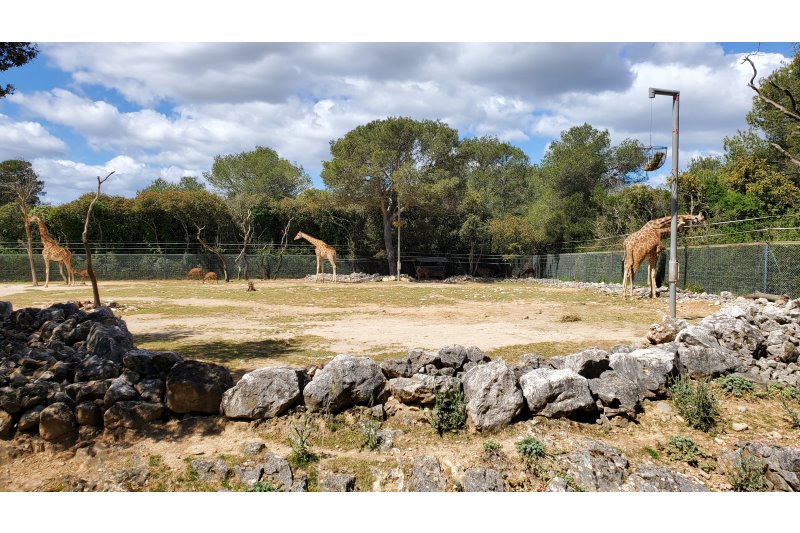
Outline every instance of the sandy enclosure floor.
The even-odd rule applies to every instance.
[[[591,289],[555,288],[529,283],[470,283],[458,284],[391,282],[351,284],[315,283],[303,280],[257,281],[257,292],[247,293],[243,282],[207,285],[185,281],[129,282],[101,282],[101,300],[114,300],[123,306],[116,313],[123,317],[140,347],[177,350],[185,356],[203,358],[224,344],[227,351],[221,362],[243,371],[265,365],[312,362],[339,353],[376,356],[396,354],[418,347],[434,350],[449,344],[475,345],[487,352],[518,347],[523,351],[538,344],[610,347],[615,344],[642,340],[650,323],[658,321],[666,311],[666,299],[628,301]],[[42,306],[70,299],[91,300],[91,287],[84,285],[68,287],[56,282],[46,289],[18,284],[0,285],[0,297],[10,300],[15,307]],[[716,311],[718,307],[708,302],[681,303],[678,315],[691,321]]]

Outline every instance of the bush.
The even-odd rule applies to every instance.
[[[705,290],[703,286],[697,283],[691,283],[686,286],[684,290],[688,292],[695,293],[701,293],[705,292]]]
[[[673,436],[668,441],[666,447],[667,454],[671,459],[687,463],[692,466],[697,466],[700,458],[706,456],[690,438],[682,436]]]
[[[733,465],[731,470],[728,474],[729,480],[735,492],[763,492],[769,490],[769,484],[766,477],[766,464],[759,458],[749,455],[740,455],[738,459]]]
[[[685,378],[680,378],[672,383],[671,392],[673,401],[679,413],[690,427],[707,432],[715,425],[719,414],[718,402],[706,382],[695,383]]]
[[[544,445],[541,441],[534,437],[527,437],[515,443],[516,448],[526,465],[529,465],[546,456],[546,450]]]
[[[466,404],[462,386],[460,382],[456,381],[454,387],[443,392],[437,392],[435,398],[435,404],[429,420],[431,424],[441,437],[444,432],[457,430],[464,427],[466,420]]]
[[[745,392],[754,392],[754,383],[749,379],[739,376],[730,375],[721,377],[716,380],[721,389],[737,397],[741,397]]]

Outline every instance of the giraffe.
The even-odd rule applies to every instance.
[[[319,280],[320,269],[320,265],[322,265],[322,272],[324,275],[324,259],[331,263],[333,271],[333,280],[336,281],[336,250],[321,240],[310,236],[302,232],[298,232],[293,240],[304,239],[313,245],[314,244],[317,263],[315,282]]]
[[[72,266],[72,255],[69,250],[59,245],[56,240],[52,238],[42,220],[37,215],[33,215],[29,217],[29,222],[35,222],[38,226],[39,231],[43,246],[42,253],[45,265],[45,269],[46,279],[44,287],[48,287],[49,279],[50,262],[53,261],[57,262],[61,276],[65,281],[68,286],[74,284],[74,270]],[[67,270],[67,275],[64,274],[64,266]]]
[[[656,297],[655,279],[657,260],[663,249],[662,238],[671,231],[671,217],[667,216],[649,221],[639,230],[628,236],[623,243],[625,253],[623,287],[623,298],[627,297],[628,282],[630,283],[631,297],[633,297],[633,276],[643,261],[648,259],[648,283],[651,298]],[[687,224],[700,223],[705,219],[702,214],[696,215],[678,215],[677,220],[678,230]]]

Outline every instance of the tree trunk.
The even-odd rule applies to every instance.
[[[32,278],[32,282],[33,286],[38,286],[38,282],[36,273],[36,269],[33,255],[32,246],[32,237],[29,225],[29,221],[27,213],[27,209],[22,211],[25,228],[26,235],[27,241],[27,252]]]
[[[94,303],[95,308],[101,306],[99,294],[99,290],[95,273],[92,264],[91,252],[88,241],[88,226],[93,207],[99,198],[102,184],[115,172],[113,171],[104,178],[97,177],[98,185],[96,195],[92,200],[87,210],[84,227],[82,234],[82,241],[85,248],[87,272],[92,284]]]
[[[389,275],[396,276],[396,258],[392,236],[392,223],[393,215],[391,210],[386,207],[384,199],[381,203],[381,210],[383,221],[383,232],[385,248],[389,269]]]
[[[218,248],[213,248],[209,246],[206,242],[202,240],[201,233],[205,226],[201,227],[195,224],[195,226],[197,229],[197,239],[200,244],[204,250],[216,256],[222,267],[224,276],[225,283],[229,282],[229,276],[227,267],[227,263],[225,259],[221,254]]]

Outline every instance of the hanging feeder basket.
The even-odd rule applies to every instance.
[[[647,172],[656,170],[662,167],[666,160],[667,148],[666,146],[649,146],[641,148],[646,159],[646,161],[642,169]]]

